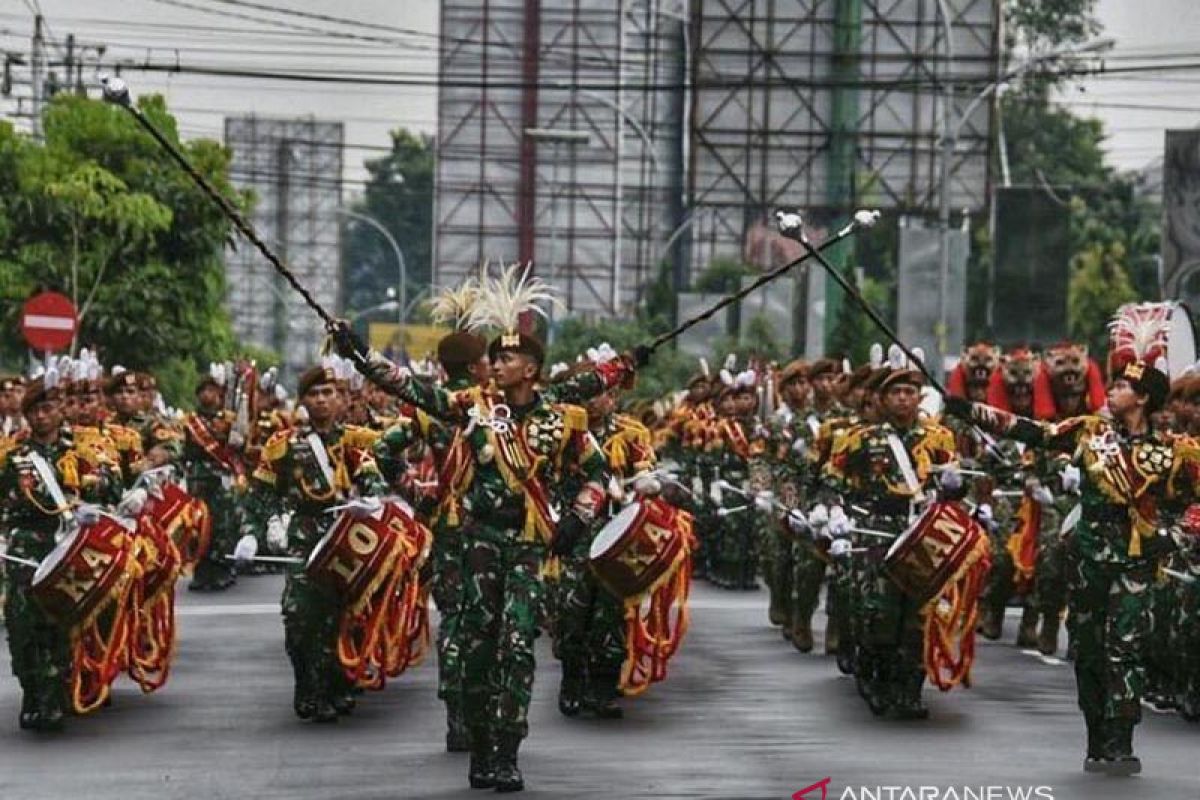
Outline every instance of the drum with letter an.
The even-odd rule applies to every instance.
[[[691,515],[671,505],[660,497],[641,498],[624,508],[603,527],[592,542],[589,555],[591,568],[601,584],[621,599],[635,597],[652,589],[657,582],[674,572],[691,551]]]
[[[930,505],[912,526],[892,544],[885,558],[884,570],[903,592],[923,603],[940,595],[944,587],[959,576],[963,569],[977,561],[981,553],[990,553],[990,543],[983,529],[960,504],[948,502],[938,502]]]
[[[404,538],[419,534],[420,527],[403,503],[387,500],[376,515],[357,517],[344,511],[313,550],[304,568],[308,575],[334,592],[347,603],[352,605],[371,594],[376,585],[388,575],[391,567],[403,551]]]
[[[1138,359],[1154,364],[1160,357],[1166,361],[1168,375],[1174,380],[1197,362],[1197,343],[1195,330],[1188,307],[1180,302],[1168,302],[1125,304],[1118,309],[1110,325],[1109,363],[1110,367]]]
[[[31,593],[47,614],[61,623],[69,625],[87,620],[131,578],[133,563],[131,558],[133,534],[114,518],[102,516],[93,524],[79,527],[70,534],[41,562],[32,579]]]

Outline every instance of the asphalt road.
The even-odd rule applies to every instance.
[[[1135,741],[1146,771],[1137,778],[1116,779],[1082,773],[1083,722],[1075,706],[1070,665],[1021,652],[1009,644],[982,643],[972,688],[943,695],[926,690],[932,718],[919,723],[875,720],[829,657],[797,654],[766,622],[764,592],[728,593],[700,584],[694,590],[692,628],[666,682],[626,704],[625,720],[563,719],[556,710],[557,664],[541,643],[530,734],[520,756],[530,796],[629,798],[785,798],[828,777],[827,796],[839,800],[1008,800],[1024,791],[1035,800],[1200,799],[1200,726],[1148,711]],[[245,578],[233,591],[218,595],[180,595],[179,650],[170,683],[154,695],[144,696],[125,678],[118,682],[112,706],[86,718],[71,719],[61,735],[28,734],[17,729],[18,689],[3,652],[0,673],[0,800],[128,800],[180,798],[442,798],[490,796],[466,787],[466,755],[445,754],[443,712],[435,696],[435,667],[427,661],[380,692],[363,696],[354,715],[331,727],[300,723],[291,712],[291,671],[284,653],[278,607],[280,577]]]

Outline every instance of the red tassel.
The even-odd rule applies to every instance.
[[[1037,420],[1054,421],[1057,416],[1057,408],[1055,403],[1049,370],[1044,363],[1039,363],[1035,373],[1033,388],[1033,401],[1034,415]]]
[[[948,395],[954,397],[966,398],[968,396],[967,391],[967,379],[965,367],[962,362],[958,363],[948,376],[947,389]]]
[[[1098,363],[1093,359],[1089,359],[1087,376],[1088,392],[1088,407],[1091,412],[1099,411],[1106,404],[1106,391],[1103,374]]]
[[[1007,412],[1012,411],[1007,389],[1004,382],[1002,369],[997,368],[991,373],[988,384],[986,403],[989,405]]]

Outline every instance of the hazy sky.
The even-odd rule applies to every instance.
[[[359,68],[405,72],[432,77],[437,73],[434,39],[393,33],[380,26],[377,36],[402,38],[416,47],[391,46],[352,40],[331,40],[314,45],[310,38],[296,39],[297,32],[283,30],[260,42],[235,33],[256,23],[188,8],[194,6],[264,17],[266,13],[213,0],[0,0],[0,39],[7,50],[27,51],[31,26],[30,6],[40,4],[56,37],[75,32],[83,41],[107,44],[109,54],[170,64],[178,47],[183,62],[237,61],[291,69],[328,70]],[[186,134],[220,137],[222,115],[233,112],[255,112],[267,115],[310,115],[346,121],[348,177],[353,181],[362,179],[361,159],[378,153],[366,148],[387,146],[387,130],[398,125],[433,132],[437,99],[432,86],[378,87],[307,85],[277,81],[129,72],[125,76],[136,92],[165,92]],[[1161,153],[1164,129],[1200,124],[1199,72],[1088,79],[1083,93],[1073,88],[1063,96],[1077,112],[1092,113],[1104,120],[1110,133],[1110,161],[1122,168],[1142,166]],[[1108,35],[1118,40],[1111,63],[1128,54],[1190,53],[1200,62],[1200,0],[1100,0],[1099,11]],[[438,24],[437,0],[258,0],[263,3],[436,34]],[[323,21],[294,19],[297,26],[331,27]],[[190,32],[178,28],[182,24],[202,27]],[[1119,106],[1167,106],[1152,110]],[[364,33],[363,29],[341,27],[342,31]]]

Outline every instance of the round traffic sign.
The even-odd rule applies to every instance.
[[[23,306],[21,318],[21,328],[24,338],[31,348],[45,352],[52,352],[64,349],[70,345],[75,335],[78,325],[78,319],[74,305],[68,297],[59,293],[46,291],[31,297]]]

